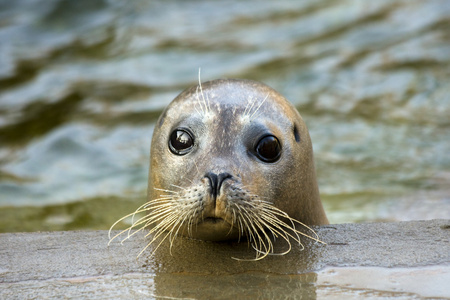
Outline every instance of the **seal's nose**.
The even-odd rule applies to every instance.
[[[220,193],[220,189],[224,180],[231,178],[232,178],[232,175],[228,173],[221,173],[218,175],[214,173],[210,172],[206,173],[205,177],[209,179],[211,190],[210,192],[212,197],[215,199],[219,194]]]

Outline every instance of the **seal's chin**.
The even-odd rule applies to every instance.
[[[237,229],[225,220],[221,218],[212,217],[208,217],[203,219],[198,223],[192,227],[192,229],[189,233],[184,235],[195,239],[211,241],[218,241],[233,240],[238,238],[239,236]]]

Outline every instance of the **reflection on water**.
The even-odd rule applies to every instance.
[[[331,268],[315,273],[289,275],[252,273],[252,272],[230,275],[213,276],[188,274],[159,274],[153,277],[151,288],[147,293],[155,296],[194,299],[315,299],[401,299],[448,298],[448,290],[446,286],[450,277],[450,267],[392,268],[355,267],[353,268]]]
[[[425,298],[442,299],[448,297],[447,283],[450,278],[450,267],[392,268],[355,267],[353,268],[331,268],[315,273],[298,274],[294,275],[268,274],[254,273],[250,272],[241,274],[214,276],[187,274],[159,274],[153,277],[150,286],[141,290],[142,294],[163,297],[167,297],[195,299],[230,299],[234,298],[243,299],[374,299],[421,299]]]
[[[281,1],[272,2],[238,1],[91,1],[36,1],[0,1],[0,207],[0,231],[62,230],[81,228],[108,228],[112,221],[132,210],[145,200],[150,140],[154,121],[165,106],[184,88],[195,83],[197,71],[201,67],[203,80],[227,77],[238,77],[263,81],[276,89],[296,105],[309,126],[313,142],[321,192],[330,221],[335,223],[381,220],[402,220],[418,218],[447,218],[450,207],[450,146],[449,27],[450,3],[444,0],[422,1]]]
[[[315,282],[318,276],[314,273],[294,275],[280,275],[256,273],[249,273],[242,274],[214,276],[203,275],[167,274],[158,275],[154,277],[154,296],[173,297],[172,299],[242,299],[317,299]]]

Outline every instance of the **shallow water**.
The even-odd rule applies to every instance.
[[[274,2],[236,1],[137,1],[130,3],[118,1],[0,1],[0,231],[68,230],[75,229],[106,229],[119,217],[132,211],[145,200],[150,141],[154,122],[164,107],[185,88],[196,83],[200,66],[203,81],[219,78],[236,77],[263,81],[277,90],[296,105],[309,127],[314,147],[321,195],[331,223],[448,218],[450,210],[450,84],[450,43],[450,1],[278,1]]]
[[[141,288],[134,288],[133,296],[171,297],[178,299],[230,299],[234,298],[245,299],[399,299],[422,299],[426,298],[439,299],[448,299],[448,289],[446,285],[450,277],[450,267],[392,268],[362,267],[349,267],[347,268],[328,268],[316,273],[283,275],[279,274],[262,274],[258,272],[216,276],[188,274],[160,274],[153,276],[145,276],[147,284],[142,285],[142,276],[127,276],[129,286]],[[118,278],[107,278],[104,284],[117,288]]]

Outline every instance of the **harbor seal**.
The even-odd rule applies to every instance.
[[[155,126],[151,146],[148,191],[148,201],[135,212],[148,212],[145,216],[135,221],[130,228],[149,228],[152,239],[149,244],[155,244],[156,240],[161,239],[158,245],[167,238],[172,242],[176,236],[181,235],[201,240],[218,241],[246,238],[256,251],[256,259],[260,259],[273,252],[273,238],[284,239],[291,248],[291,239],[300,243],[300,235],[309,236],[295,228],[301,226],[312,232],[311,238],[319,240],[307,225],[329,224],[320,199],[314,166],[312,146],[308,130],[298,111],[278,92],[264,84],[249,80],[227,79],[201,83],[184,91],[174,99],[163,112]]]

